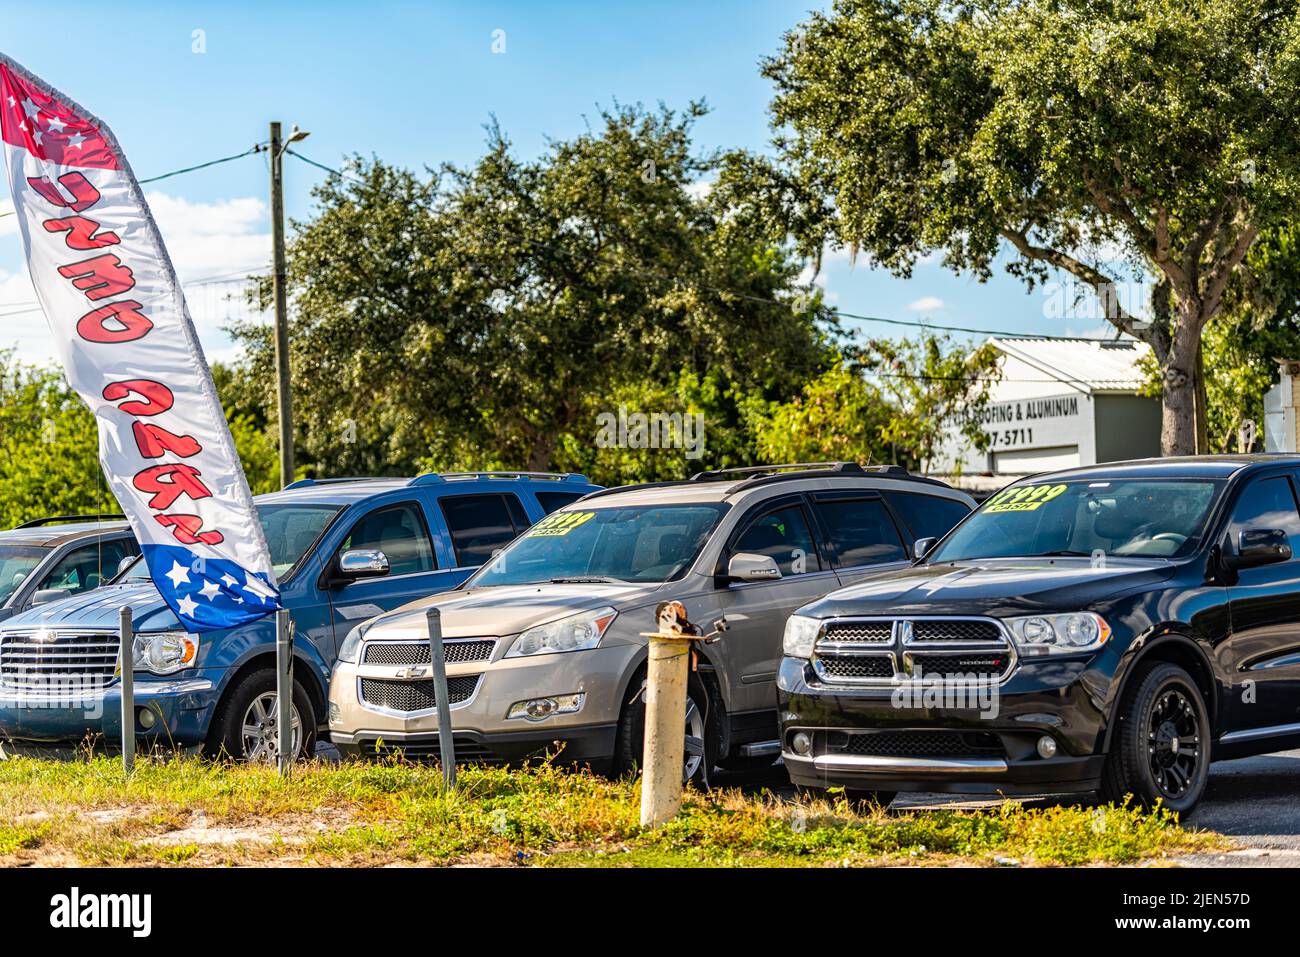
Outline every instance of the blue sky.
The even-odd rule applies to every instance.
[[[145,177],[240,152],[264,137],[273,118],[311,131],[300,152],[332,166],[355,151],[414,167],[446,161],[469,163],[482,152],[484,123],[495,114],[521,155],[535,155],[550,138],[570,137],[601,104],[663,101],[674,108],[703,97],[714,111],[698,125],[698,146],[766,148],[769,86],[756,65],[814,5],[804,2],[552,2],[370,3],[133,2],[116,6],[61,0],[56,11],[38,4],[7,5],[3,51],[103,118],[114,129],[138,176]],[[223,359],[234,355],[222,323],[248,314],[245,306],[227,301],[232,276],[263,269],[269,260],[266,162],[254,156],[149,186],[148,195],[183,280],[209,357]],[[1028,293],[1018,281],[1001,274],[985,285],[925,262],[906,281],[837,256],[820,276],[832,301],[847,312],[1012,331],[1097,334],[1102,323],[1056,294]],[[3,316],[34,300],[10,217],[0,225],[0,348],[15,344],[25,358],[38,360],[51,353],[39,312]],[[286,159],[288,214],[302,219],[311,211],[310,188],[323,175],[306,165]],[[897,335],[900,330],[872,324],[871,334]]]

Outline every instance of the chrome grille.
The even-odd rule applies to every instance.
[[[824,637],[826,641],[863,643],[888,642],[892,640],[892,621],[868,621],[858,622],[850,621],[848,622],[832,622],[826,626]]]
[[[429,642],[391,641],[376,641],[366,644],[363,657],[363,664],[392,665],[418,665],[431,663]],[[495,639],[444,640],[445,659],[449,664],[490,660],[495,646]]]
[[[99,687],[107,685],[115,676],[119,650],[119,636],[114,632],[72,632],[31,630],[0,633],[0,690],[29,692],[56,691],[61,693],[70,686]]]
[[[864,684],[890,684],[939,676],[947,680],[972,677],[979,681],[1004,682],[1017,663],[1014,647],[996,619],[973,617],[887,617],[831,619],[824,623],[814,646],[812,666],[822,680],[829,683]]]
[[[435,683],[431,678],[414,681],[360,678],[361,699],[367,704],[390,711],[406,713],[436,709]],[[448,680],[449,704],[453,705],[467,700],[473,696],[482,675],[450,676]]]

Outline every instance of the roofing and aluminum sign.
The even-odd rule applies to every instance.
[[[97,416],[102,467],[141,545],[154,583],[186,628],[195,631],[231,627],[280,608],[271,561],[257,513],[176,275],[140,188],[110,130],[94,116],[0,54],[0,133],[4,141],[10,188],[37,296],[54,334],[68,380]]]

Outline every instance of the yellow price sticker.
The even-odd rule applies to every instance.
[[[984,511],[990,513],[1022,512],[1033,511],[1067,491],[1066,484],[1048,485],[1044,484],[1015,487],[1003,490],[992,497],[984,507]]]
[[[530,537],[557,537],[566,535],[595,516],[595,512],[557,512],[545,517],[529,529],[526,534]]]

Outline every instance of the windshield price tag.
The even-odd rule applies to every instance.
[[[559,512],[547,516],[531,527],[527,533],[528,537],[556,537],[566,535],[595,516],[595,512]]]
[[[1065,492],[1067,488],[1066,484],[1050,485],[1039,485],[1023,486],[1006,489],[993,496],[985,506],[984,511],[990,513],[1033,511]]]

